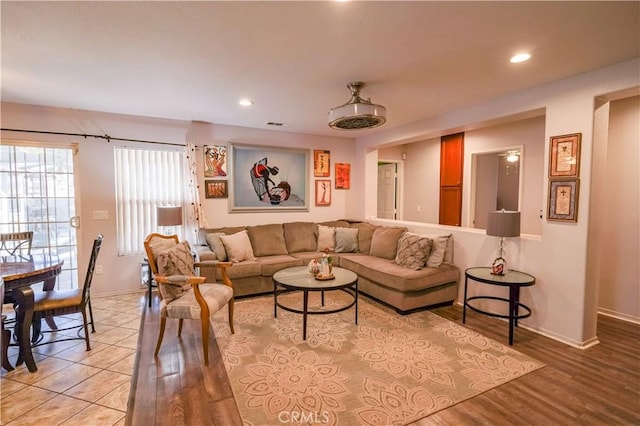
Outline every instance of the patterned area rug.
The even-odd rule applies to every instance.
[[[543,364],[508,347],[427,311],[403,316],[364,297],[359,298],[358,326],[356,325],[354,308],[328,315],[309,315],[307,341],[302,341],[302,315],[278,309],[278,317],[274,319],[273,296],[235,301],[235,335],[230,335],[226,309],[215,315],[214,329],[242,418],[246,425],[310,424],[337,425],[403,425],[415,421],[542,367]],[[348,303],[350,297],[339,290],[325,294],[325,309],[334,309]],[[301,307],[302,293],[294,293],[279,297],[279,302],[292,307]],[[310,307],[321,309],[319,293],[310,293]]]

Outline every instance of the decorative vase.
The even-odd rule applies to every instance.
[[[314,259],[313,259],[309,262],[308,267],[309,273],[314,276],[318,275],[320,272],[320,265],[318,261]]]
[[[492,272],[490,272],[494,275],[503,275],[507,273],[506,261],[503,257],[499,257],[494,260],[494,261],[492,265]]]

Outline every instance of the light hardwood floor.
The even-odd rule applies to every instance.
[[[577,349],[521,328],[517,329],[514,348],[547,364],[544,368],[512,381],[419,421],[418,425],[640,425],[640,326],[601,316],[598,322],[599,345],[586,350]],[[210,339],[210,366],[205,368],[202,363],[201,351],[184,351],[184,347],[200,348],[199,331],[195,322],[186,322],[181,346],[164,342],[157,367],[152,360],[157,330],[157,315],[153,309],[147,313],[143,334],[140,338],[139,367],[131,394],[127,423],[133,425],[238,425],[242,424],[222,363],[215,339]],[[508,331],[506,322],[468,311],[467,327],[506,344]],[[436,308],[434,312],[452,321],[461,323],[462,310],[460,306]],[[175,335],[174,325],[168,327],[164,337]]]

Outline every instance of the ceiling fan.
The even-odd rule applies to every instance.
[[[506,157],[506,161],[512,163],[518,162],[522,153],[518,150],[510,150],[499,154],[500,157]]]

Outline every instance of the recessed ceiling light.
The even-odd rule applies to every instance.
[[[527,53],[520,53],[511,57],[510,62],[514,63],[518,63],[526,61],[531,58],[531,55]]]
[[[245,106],[249,106],[253,105],[253,101],[252,101],[248,99],[241,99],[239,102],[240,105]]]

